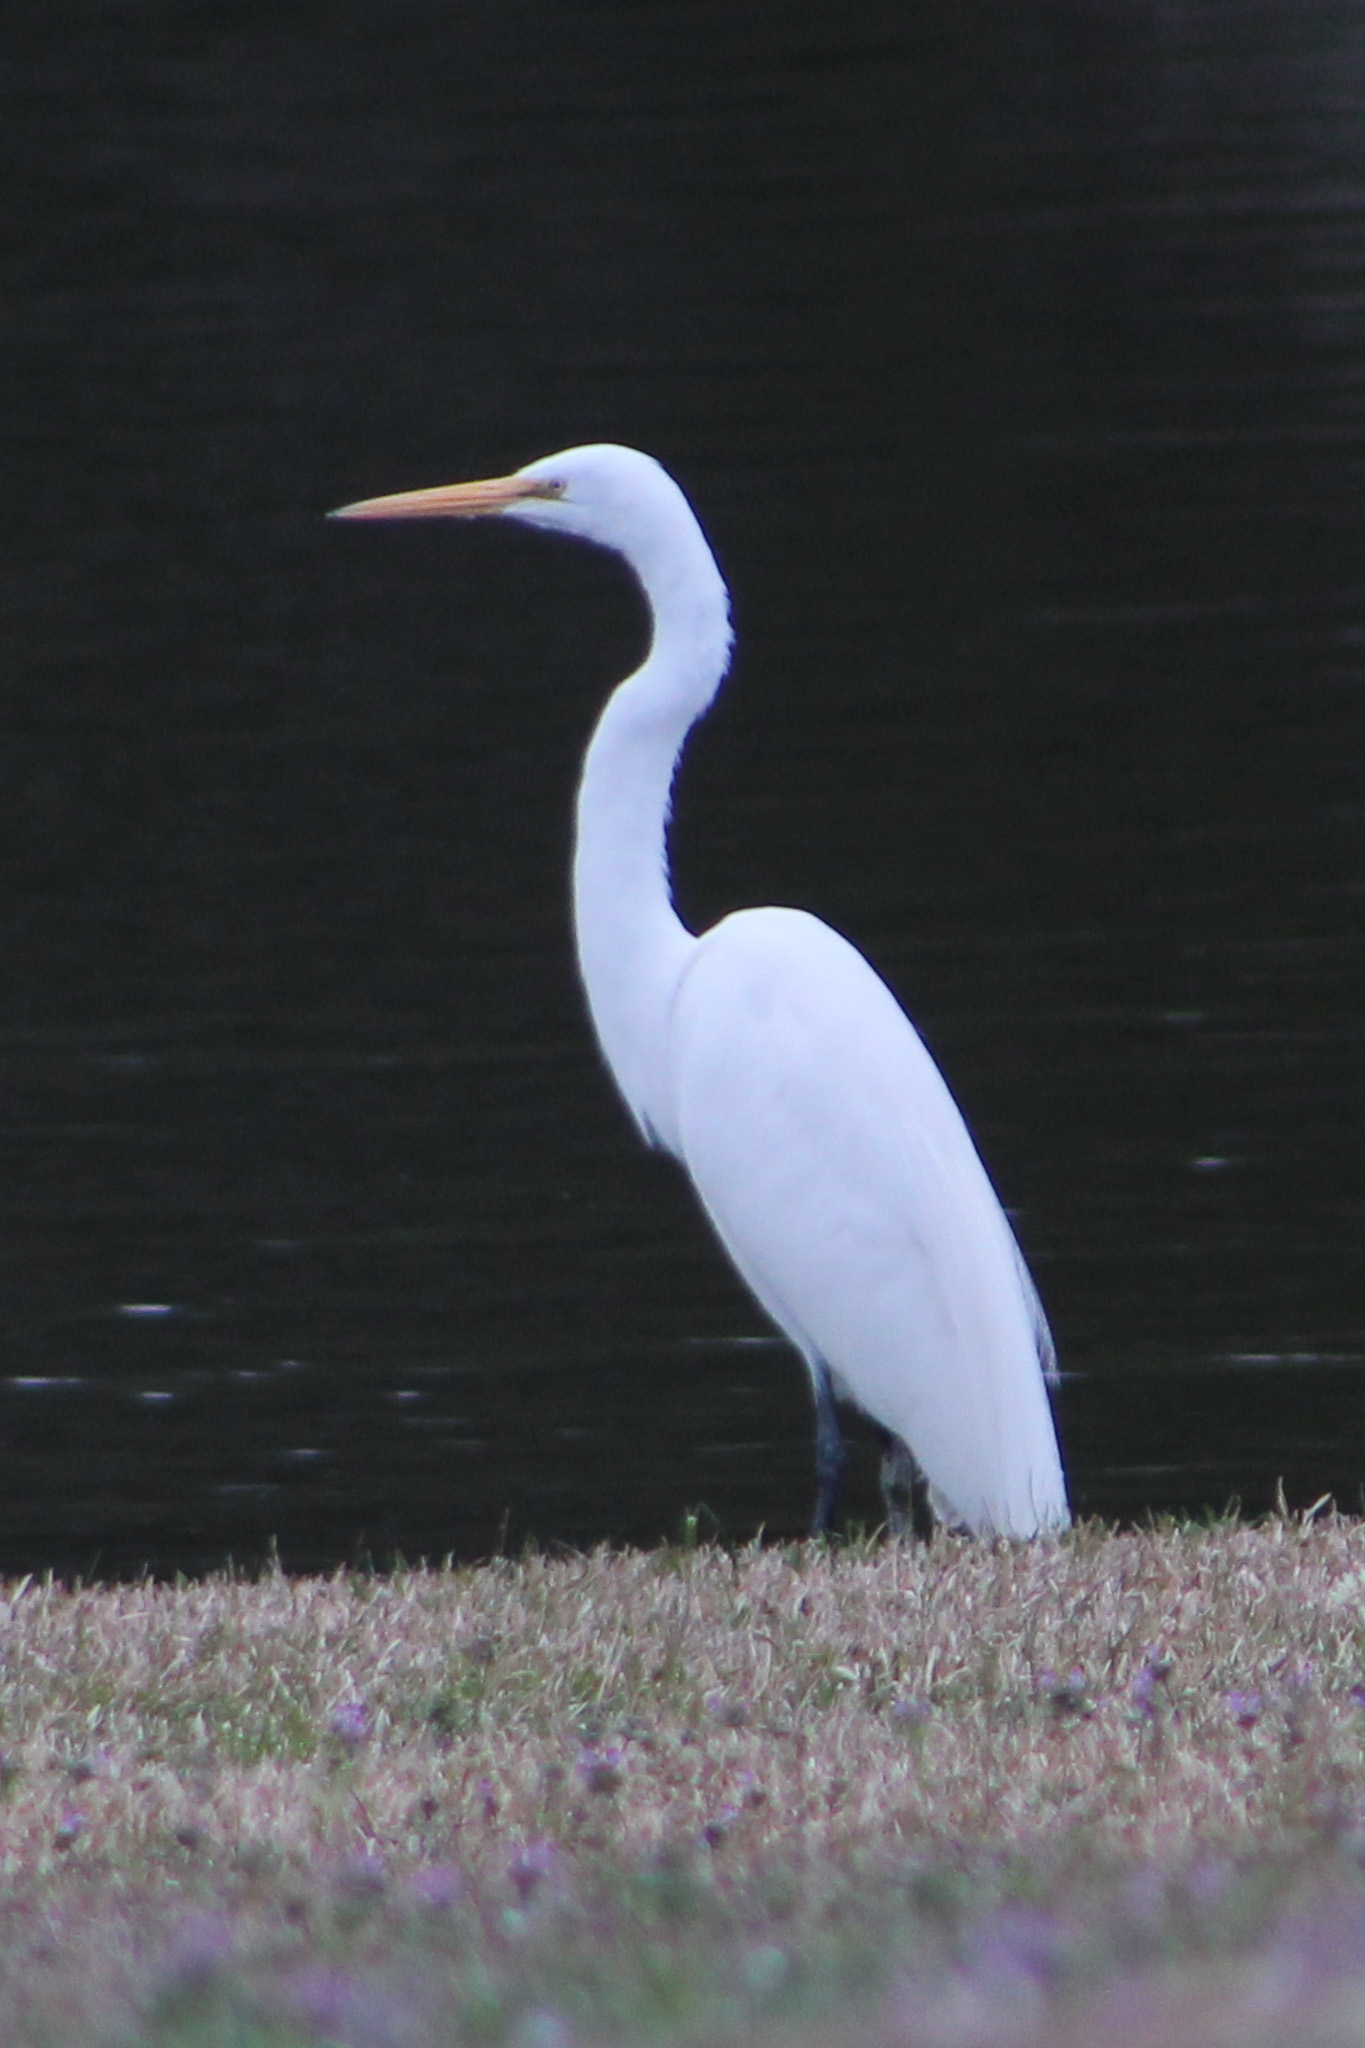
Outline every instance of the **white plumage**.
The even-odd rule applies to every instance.
[[[1054,1369],[1045,1319],[1011,1230],[948,1088],[897,1001],[860,953],[807,912],[768,907],[733,913],[698,938],[677,917],[669,888],[666,836],[671,785],[688,730],[713,699],[729,660],[728,594],[697,520],[679,487],[651,457],[605,444],[569,450],[499,479],[364,501],[339,515],[354,518],[503,516],[573,534],[617,551],[637,574],[655,628],[648,658],[609,698],[588,750],[578,799],[574,875],[575,931],[584,986],[604,1056],[641,1131],[684,1163],[719,1237],[756,1298],[805,1357],[818,1406],[816,1528],[829,1526],[843,1461],[833,1396],[850,1398],[890,1436],[883,1480],[898,1524],[914,1459],[940,1518],[981,1533],[1024,1536],[1068,1522],[1067,1499],[1045,1381]]]

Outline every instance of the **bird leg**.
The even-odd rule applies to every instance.
[[[815,1464],[817,1484],[816,1502],[812,1524],[812,1534],[818,1536],[829,1532],[838,1503],[846,1461],[846,1451],[838,1416],[830,1373],[822,1360],[814,1359],[809,1362],[816,1409],[816,1435]]]
[[[898,1537],[909,1536],[926,1542],[932,1535],[936,1520],[931,1502],[928,1482],[909,1447],[893,1432],[878,1424],[878,1432],[881,1443],[880,1483],[891,1533]]]

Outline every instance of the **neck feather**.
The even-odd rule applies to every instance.
[[[695,549],[670,575],[649,575],[648,564],[633,561],[651,608],[655,630],[648,659],[611,695],[589,745],[578,795],[573,885],[576,937],[580,970],[597,1035],[609,1067],[634,1117],[650,1140],[678,1150],[665,1052],[668,1008],[696,941],[674,909],[668,867],[667,832],[673,780],[688,731],[712,700],[725,672],[730,643],[726,589],[699,529]]]

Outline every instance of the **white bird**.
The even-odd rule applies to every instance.
[[[817,1532],[830,1526],[845,1458],[835,1400],[851,1400],[882,1428],[884,1490],[896,1529],[928,1499],[941,1521],[983,1534],[1025,1537],[1069,1522],[1067,1498],[1045,1380],[1056,1382],[1055,1357],[1042,1308],[1008,1222],[947,1086],[895,997],[860,953],[833,929],[802,910],[768,907],[736,911],[694,936],[673,905],[666,848],[671,788],[688,731],[712,702],[728,666],[731,638],[727,588],[683,490],[652,457],[609,443],[573,448],[496,479],[401,493],[344,506],[335,517],[372,520],[497,515],[614,549],[635,573],[653,617],[648,658],[611,694],[588,747],[578,795],[573,884],[578,960],[592,1018],[609,1069],[645,1139],[680,1160],[736,1270],[807,1363],[816,1404]]]

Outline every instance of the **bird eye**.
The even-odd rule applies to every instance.
[[[558,499],[564,497],[567,487],[563,480],[551,478],[538,480],[535,489],[535,495],[547,498]]]

